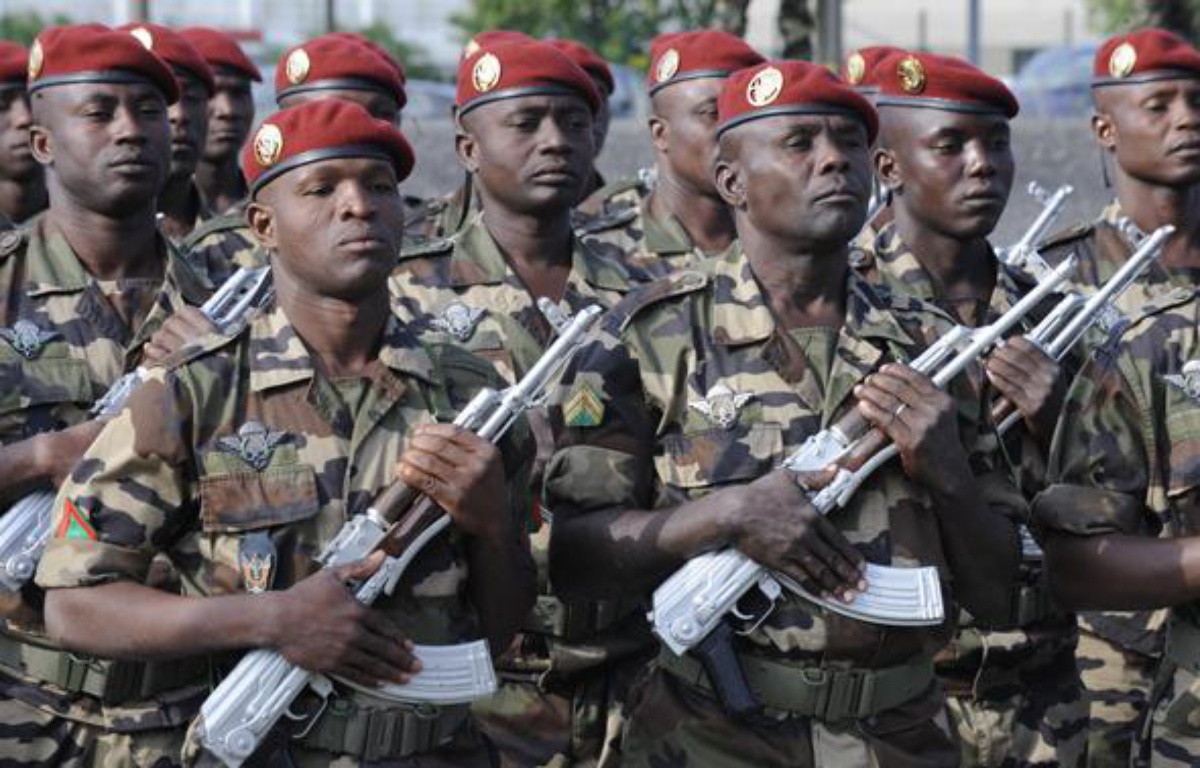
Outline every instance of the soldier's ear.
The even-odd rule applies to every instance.
[[[255,238],[263,249],[269,252],[276,251],[277,241],[273,208],[258,201],[252,201],[246,209],[246,216],[247,222]]]
[[[474,174],[478,171],[479,163],[479,150],[478,143],[473,134],[469,133],[456,119],[455,149],[460,163],[468,173]]]
[[[724,202],[733,209],[738,210],[745,208],[746,194],[746,189],[740,166],[737,162],[719,158],[715,170],[715,186],[718,193]]]
[[[888,149],[878,147],[874,150],[873,157],[876,176],[884,187],[893,192],[897,192],[903,187],[903,175],[893,151]]]
[[[1109,114],[1101,112],[1094,112],[1091,119],[1091,124],[1094,136],[1098,144],[1105,150],[1113,150],[1117,141],[1118,132],[1115,123]]]
[[[51,165],[53,157],[52,152],[52,142],[50,134],[44,127],[35,124],[30,127],[30,134],[29,138],[31,151],[35,159],[39,164],[46,165]]]
[[[649,126],[652,143],[659,154],[668,154],[668,150],[669,142],[666,135],[668,130],[668,123],[659,116],[653,115],[649,119]]]

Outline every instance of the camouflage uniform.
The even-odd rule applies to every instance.
[[[180,247],[189,263],[195,271],[206,276],[213,285],[220,285],[240,267],[252,268],[267,265],[268,256],[253,237],[245,217],[246,201],[233,207],[227,213],[211,218],[199,226],[180,243]]]
[[[585,242],[613,246],[624,254],[625,263],[630,268],[654,278],[664,277],[680,270],[696,268],[710,256],[695,246],[690,235],[675,217],[659,218],[652,215],[649,206],[650,188],[642,179],[614,183],[597,194],[596,198],[585,203],[591,213],[581,212],[576,221],[576,232]]]
[[[1084,612],[1079,615],[1080,633],[1077,662],[1091,711],[1088,740],[1088,765],[1121,767],[1128,763],[1132,744],[1146,708],[1155,669],[1162,652],[1165,611],[1140,611],[1132,612]],[[1072,253],[1078,256],[1078,266],[1072,278],[1078,287],[1090,292],[1109,278],[1132,255],[1134,247],[1119,225],[1124,215],[1116,201],[1106,207],[1096,222],[1074,228],[1049,239],[1039,247],[1045,259],[1054,266]],[[1193,276],[1171,273],[1155,260],[1132,287],[1119,298],[1115,305],[1128,319],[1140,315],[1147,303],[1177,287],[1192,285]]]
[[[1012,619],[1006,626],[983,627],[965,612],[950,646],[938,656],[937,673],[947,690],[949,715],[962,743],[965,765],[994,766],[1081,765],[1084,759],[1088,714],[1075,665],[1076,627],[1074,616],[1050,606],[1039,559],[1023,562],[1021,587],[1014,593]],[[997,285],[988,302],[947,302],[938,296],[931,276],[901,239],[893,223],[884,225],[867,248],[853,252],[852,263],[867,280],[887,287],[894,293],[912,296],[935,305],[972,327],[991,322],[1011,308],[1031,287],[997,263]],[[1028,499],[1042,487],[1044,475],[1040,453],[1031,441],[1012,436],[993,461],[1009,464],[1010,473]]]
[[[546,504],[560,520],[608,508],[668,509],[732,483],[745,483],[772,470],[810,436],[853,408],[852,387],[887,360],[909,361],[952,325],[943,313],[918,301],[873,288],[851,271],[847,278],[847,309],[843,328],[780,330],[738,246],[696,271],[686,271],[657,282],[620,305],[604,321],[604,333],[581,352],[565,376],[554,419],[563,423],[562,441],[545,474]],[[904,629],[863,623],[825,611],[787,593],[762,625],[735,639],[735,647],[766,710],[766,720],[740,724],[728,718],[706,689],[707,678],[689,658],[679,659],[665,651],[631,697],[623,766],[743,765],[754,766],[958,765],[960,754],[944,718],[944,697],[932,674],[932,655],[948,641],[951,625]],[[952,584],[931,499],[894,461],[880,468],[847,505],[829,518],[870,561],[883,564],[938,567],[944,591]],[[979,478],[990,507],[1024,515],[1024,501],[992,470],[979,466]],[[957,382],[961,436],[969,444],[980,434],[981,402]],[[807,711],[791,703],[799,690],[827,702]],[[857,674],[879,676],[868,685]],[[851,694],[841,686],[858,679]]]
[[[11,444],[45,431],[59,430],[87,421],[89,407],[125,372],[137,366],[142,346],[168,316],[186,303],[202,303],[207,289],[163,239],[159,244],[166,279],[129,278],[117,281],[97,281],[88,274],[62,237],[47,231],[44,218],[36,218],[28,228],[7,233],[0,239],[0,316],[5,342],[0,344],[0,443]],[[175,729],[195,713],[201,691],[195,686],[205,670],[174,664],[105,663],[59,652],[41,628],[41,594],[30,587],[21,596],[5,595],[6,630],[0,635],[0,760],[16,765],[149,765],[161,757],[170,763],[180,744]]]
[[[1143,305],[1141,315],[1115,341],[1098,349],[1094,359],[1075,381],[1056,434],[1050,463],[1053,483],[1034,503],[1036,521],[1050,529],[1076,535],[1194,536],[1196,532],[1197,438],[1200,434],[1200,378],[1186,366],[1200,357],[1197,316],[1200,306],[1194,288],[1176,288]],[[1156,707],[1150,702],[1153,760],[1155,765],[1196,765],[1200,758],[1200,698],[1200,640],[1194,603],[1167,610],[1169,630],[1152,634],[1145,623],[1125,625],[1142,629],[1142,641],[1166,635],[1165,658],[1158,681],[1163,685]]]
[[[507,764],[522,766],[547,763],[576,765],[609,764],[608,744],[616,735],[624,685],[621,679],[610,679],[599,673],[590,659],[591,646],[620,641],[621,619],[627,617],[627,607],[613,604],[566,604],[550,597],[545,566],[550,528],[538,513],[533,541],[534,555],[539,567],[540,597],[512,651],[497,663],[505,684],[497,696],[474,710],[486,732],[500,746]],[[492,239],[480,213],[452,238],[406,250],[391,280],[396,312],[424,339],[456,343],[496,364],[501,375],[510,382],[525,374],[553,339],[552,335],[535,302]],[[577,242],[563,304],[571,313],[591,304],[611,307],[634,287],[633,278],[605,250]],[[530,418],[540,448],[536,477],[553,441],[543,415],[535,411]]]
[[[184,242],[186,242],[196,230],[212,219],[216,216],[205,197],[193,180],[191,187],[191,197],[196,209],[196,214],[191,231],[182,238],[173,239],[173,243],[177,246],[182,247]]]
[[[44,588],[88,586],[124,579],[142,581],[155,553],[165,551],[181,573],[185,594],[204,597],[261,589],[285,589],[319,569],[315,559],[350,516],[362,513],[389,482],[415,425],[448,420],[483,386],[497,384],[490,365],[449,345],[423,345],[394,317],[384,329],[378,359],[360,378],[332,380],[321,375],[282,309],[276,307],[255,317],[245,331],[232,337],[209,335],[200,348],[182,351],[187,360],[155,369],[98,438],[56,501],[56,532],[42,560],[37,579]],[[436,724],[431,725],[429,709],[404,709],[346,690],[304,738],[290,743],[291,758],[299,765],[488,765],[491,759],[464,706],[435,708]],[[435,538],[414,561],[394,594],[375,603],[413,642],[442,645],[479,637],[478,620],[469,600],[464,542],[455,532]],[[95,530],[92,536],[60,535],[71,507]],[[518,490],[524,474],[519,451],[506,451],[506,472]],[[424,732],[406,753],[400,746],[415,727]],[[314,701],[297,702],[297,711],[313,711]]]

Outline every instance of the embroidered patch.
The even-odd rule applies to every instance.
[[[739,393],[721,384],[717,384],[710,388],[704,399],[689,402],[689,406],[702,414],[715,425],[724,429],[729,429],[737,423],[741,409],[755,396],[751,393]]]
[[[1200,360],[1193,360],[1185,363],[1182,367],[1180,374],[1163,374],[1162,379],[1182,391],[1195,403],[1200,404]]]
[[[221,451],[234,455],[259,472],[268,465],[275,449],[287,436],[285,432],[270,430],[259,422],[250,421],[240,427],[236,436],[226,436],[217,440],[217,446]]]
[[[249,594],[260,594],[272,588],[277,554],[275,544],[268,533],[260,531],[243,536],[239,546],[238,560],[243,586]]]
[[[19,355],[28,360],[32,360],[38,357],[48,342],[61,336],[58,332],[41,330],[34,322],[23,319],[18,321],[10,328],[0,327],[0,335]]]
[[[97,541],[98,536],[90,521],[90,517],[86,511],[81,511],[71,499],[65,500],[64,512],[54,536],[59,539]]]
[[[605,411],[604,403],[592,387],[586,383],[577,387],[568,399],[564,407],[564,421],[567,427],[596,427],[602,423]]]
[[[449,334],[460,343],[464,343],[470,339],[480,321],[487,312],[485,308],[472,308],[460,302],[454,302],[444,308],[441,313],[431,321],[431,327]]]

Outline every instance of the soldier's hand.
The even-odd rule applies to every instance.
[[[67,478],[74,467],[87,450],[103,428],[104,422],[99,420],[89,420],[63,430],[39,434],[33,438],[35,461],[42,476],[50,478],[56,487],[61,485]]]
[[[1059,385],[1060,366],[1027,338],[1017,337],[1008,340],[991,354],[985,364],[985,370],[991,384],[1014,405],[1034,437],[1041,441],[1048,443],[1062,405],[1062,389]]]
[[[388,618],[357,601],[346,584],[364,581],[377,570],[385,558],[381,551],[362,561],[317,572],[283,591],[270,593],[275,610],[266,612],[274,638],[273,647],[290,662],[314,673],[337,675],[366,686],[382,683],[407,683],[422,667],[412,652],[413,645]]]
[[[145,345],[143,353],[144,362],[148,364],[158,363],[185,346],[207,334],[216,331],[216,327],[198,308],[186,306],[165,320],[160,328]]]
[[[467,534],[484,538],[506,536],[513,520],[507,508],[509,497],[500,452],[494,444],[466,430],[451,424],[425,424],[417,427],[397,469],[397,474],[403,482],[427,494],[452,517],[456,527]]]
[[[824,597],[834,595],[847,602],[866,586],[863,580],[863,558],[839,530],[813,508],[791,472],[780,468],[748,484],[725,492],[737,496],[732,529],[732,542],[739,551],[766,567],[786,573],[812,594]]]
[[[911,479],[935,490],[944,490],[964,472],[970,474],[969,465],[958,434],[955,402],[951,396],[935,387],[929,378],[903,364],[886,364],[854,389],[861,415],[884,432],[897,447],[906,473]]]

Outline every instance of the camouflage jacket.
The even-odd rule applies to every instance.
[[[164,237],[159,244],[166,280],[130,279],[100,282],[90,276],[63,237],[47,232],[44,218],[37,217],[27,229],[11,230],[0,235],[0,403],[0,445],[19,441],[39,432],[62,429],[86,420],[89,407],[124,373],[138,366],[142,347],[170,314],[187,304],[201,304],[210,287],[184,263]],[[128,308],[124,318],[109,298],[119,294]]]
[[[178,354],[175,362],[154,369],[103,431],[57,497],[53,532],[38,571],[38,583],[46,588],[88,586],[119,580],[143,581],[155,553],[165,552],[180,572],[186,595],[209,596],[287,588],[318,569],[316,558],[348,519],[365,511],[374,497],[393,480],[395,467],[416,424],[449,420],[482,387],[498,384],[492,366],[450,345],[423,345],[393,316],[383,332],[378,359],[362,378],[338,381],[322,376],[283,310],[277,307],[258,316],[234,337],[208,336],[203,347]],[[423,548],[393,594],[375,603],[416,643],[446,644],[477,637],[476,615],[468,597],[465,543],[453,530]],[[514,499],[521,496],[527,444],[521,440],[504,453]],[[496,514],[521,514],[520,505],[498,498]]]
[[[552,339],[551,331],[537,307],[537,303],[506,260],[487,229],[482,214],[478,214],[455,236],[406,250],[390,280],[395,312],[422,338],[456,343],[496,364],[501,376],[510,383],[526,373]],[[628,270],[587,245],[576,240],[564,303],[572,313],[595,302],[610,307],[640,283]]]
[[[710,257],[693,244],[692,238],[675,217],[660,218],[652,215],[649,205],[649,194],[644,186],[633,186],[605,200],[603,206],[594,214],[580,215],[576,221],[576,232],[588,245],[608,247],[621,256],[632,271],[642,272],[652,278],[659,278],[684,269],[694,269]]]
[[[1196,503],[1200,471],[1196,458],[1200,437],[1200,377],[1195,360],[1200,359],[1200,301],[1193,289],[1174,288],[1143,306],[1139,317],[1121,335],[1097,350],[1093,359],[1074,382],[1055,437],[1050,463],[1052,483],[1033,503],[1036,522],[1051,529],[1078,535],[1125,534],[1147,536],[1194,536],[1200,529],[1200,508]],[[1132,620],[1115,621],[1130,614],[1104,614],[1114,620],[1102,628],[1115,630],[1108,638],[1128,649],[1149,655],[1161,651],[1162,610],[1153,614],[1132,614]],[[1196,617],[1194,604],[1176,609]]]
[[[565,376],[553,419],[563,427],[560,447],[546,471],[545,500],[558,522],[602,509],[668,509],[732,483],[745,483],[769,472],[818,430],[829,426],[853,407],[852,388],[887,360],[909,361],[952,325],[942,312],[919,301],[875,289],[848,271],[846,321],[836,334],[830,371],[816,371],[791,334],[779,329],[739,247],[696,271],[685,271],[653,284],[618,307],[604,321],[603,333],[579,354]],[[916,656],[930,656],[948,640],[950,624],[929,628],[898,628],[867,624],[833,614],[789,594],[761,627],[737,642],[759,654],[844,660],[870,669],[899,663]],[[947,594],[953,587],[929,493],[909,481],[897,462],[879,468],[847,505],[829,518],[871,562],[901,566],[936,566]],[[988,503],[1013,515],[1024,514],[1024,503],[993,470],[977,467]],[[968,387],[955,383],[962,439],[969,444],[978,438],[981,406]]]
[[[245,218],[246,200],[224,214],[211,218],[199,226],[179,244],[185,258],[195,271],[203,275],[215,286],[220,285],[239,268],[265,266],[268,262],[268,254],[258,244],[251,232]]]
[[[182,238],[173,238],[173,243],[178,246],[182,247],[183,243],[189,239],[192,233],[209,221],[218,215],[212,209],[208,201],[194,181],[191,185],[191,198],[195,205],[196,209],[196,214],[191,231]]]
[[[1074,663],[1069,657],[1075,643],[1075,618],[1060,612],[1028,626],[996,631],[976,627],[967,615],[950,645],[939,657],[938,672],[951,691],[971,691],[985,697],[990,689],[1010,691],[1019,671],[1061,660]],[[893,222],[888,222],[859,250],[852,252],[852,262],[859,273],[871,283],[885,286],[894,293],[911,296],[939,307],[965,324],[976,326],[993,321],[1010,309],[1032,286],[996,262],[997,284],[987,302],[953,303],[942,300],[930,274],[900,237]],[[1017,433],[1006,438],[1002,446],[996,435],[986,435],[976,447],[993,455],[972,457],[972,464],[986,463],[1006,468],[1015,486],[1030,500],[1045,483],[1044,457],[1032,439],[1022,439],[1025,431],[1018,426]],[[1040,580],[1041,564],[1028,564],[1030,582]],[[984,392],[983,382],[975,379],[974,386]]]

